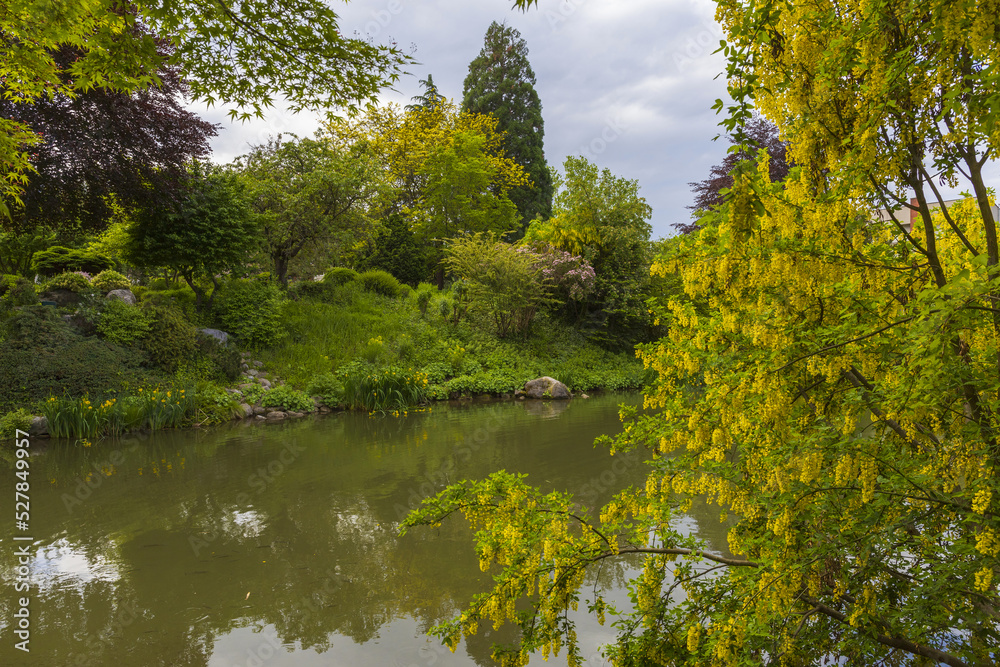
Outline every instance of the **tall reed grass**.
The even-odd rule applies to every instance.
[[[196,404],[194,393],[181,389],[160,389],[144,390],[140,388],[135,395],[109,398],[94,405],[87,396],[79,398],[51,397],[45,402],[42,411],[48,422],[49,433],[52,437],[89,439],[104,436],[115,436],[130,431],[141,429],[156,430],[179,427],[195,412]]]
[[[377,369],[352,362],[342,369],[341,374],[344,390],[344,401],[349,407],[368,410],[370,412],[385,412],[399,410],[427,401],[428,379],[424,373],[410,369],[403,369],[391,367]]]

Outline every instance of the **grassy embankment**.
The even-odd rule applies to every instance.
[[[526,340],[501,340],[492,334],[487,316],[468,311],[458,292],[438,292],[427,284],[415,291],[385,278],[374,279],[342,270],[331,281],[293,284],[287,293],[258,280],[231,281],[210,312],[195,311],[191,289],[134,288],[141,302],[135,309],[109,308],[101,295],[81,288],[83,302],[59,309],[35,306],[8,309],[0,359],[0,431],[25,426],[29,414],[46,415],[54,435],[87,439],[143,428],[151,429],[217,423],[243,416],[242,402],[298,412],[313,411],[313,395],[330,407],[390,411],[431,400],[512,393],[530,379],[546,374],[564,382],[575,392],[634,389],[642,385],[643,369],[631,354],[605,352],[574,329],[541,313]],[[238,330],[236,346],[223,347],[193,332],[196,325]],[[262,361],[259,376],[275,386],[268,390],[241,370],[241,349]]]

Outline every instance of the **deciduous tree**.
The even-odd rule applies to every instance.
[[[402,67],[412,59],[393,44],[379,45],[340,33],[337,14],[320,0],[287,0],[279,6],[263,0],[234,3],[223,0],[139,0],[125,4],[112,0],[77,0],[73,2],[52,2],[48,0],[9,0],[0,12],[0,72],[6,100],[24,104],[57,94],[71,97],[95,88],[132,93],[161,83],[160,72],[165,65],[178,67],[195,100],[229,106],[232,117],[246,118],[273,105],[274,95],[280,92],[293,110],[317,107],[355,107],[398,78]],[[39,141],[35,130],[29,124],[0,116],[0,207],[6,212],[11,202],[16,204],[31,166],[29,147]],[[57,54],[66,47],[80,52],[80,56],[68,63],[58,61]],[[171,50],[158,49],[154,34],[170,40]]]
[[[160,84],[129,92],[97,87],[71,95],[61,90],[26,102],[0,98],[0,117],[30,126],[39,135],[39,142],[32,148],[31,159],[33,170],[23,188],[22,205],[13,211],[9,224],[22,231],[40,226],[92,230],[104,228],[116,214],[132,213],[137,209],[169,208],[190,160],[202,158],[210,152],[208,140],[216,134],[216,127],[184,108],[183,101],[188,90],[176,66],[163,65],[157,75]],[[79,48],[64,47],[51,55],[64,77],[83,53]],[[157,44],[165,60],[172,47],[163,40]]]
[[[618,616],[618,641],[607,650],[614,664],[727,665],[848,663],[973,666],[995,664],[1000,656],[998,576],[1000,572],[1000,446],[997,441],[1000,332],[996,220],[982,175],[984,161],[1000,147],[996,35],[1000,33],[1000,16],[990,5],[965,1],[784,3],[720,0],[718,18],[727,31],[732,131],[745,123],[754,105],[779,126],[795,165],[782,185],[771,182],[767,157],[736,172],[730,195],[697,232],[671,245],[652,267],[655,274],[682,273],[687,299],[675,294],[650,306],[671,328],[666,339],[642,347],[640,355],[657,376],[646,396],[644,414],[624,412],[626,426],[612,450],[646,450],[653,461],[645,486],[624,491],[595,516],[580,510],[562,493],[543,494],[507,473],[449,488],[406,522],[436,521],[453,512],[465,513],[477,530],[477,550],[484,567],[499,565],[494,587],[439,632],[450,644],[482,622],[511,620],[522,628],[522,644],[501,654],[506,664],[525,664],[528,651],[566,648],[573,664],[580,654],[566,611],[583,598],[600,619],[609,611],[606,599],[580,589],[585,569],[629,553],[645,557],[642,573],[632,583],[633,611]],[[728,546],[715,550],[675,527],[682,512],[695,502],[716,505],[722,520],[731,522]],[[951,206],[938,192],[940,180],[968,179],[969,197]],[[914,226],[877,214],[903,205],[914,217]],[[513,601],[532,595],[533,610],[522,612]]]
[[[207,279],[217,288],[217,273],[241,270],[254,250],[257,240],[257,220],[251,213],[244,185],[235,175],[217,167],[195,163],[191,166],[181,197],[174,205],[164,210],[152,212],[132,222],[128,229],[129,239],[126,248],[126,256],[130,263],[143,268],[168,268],[177,272],[195,292],[198,308],[211,304],[216,289],[208,294],[201,281]]]
[[[388,186],[377,157],[367,145],[346,143],[342,138],[328,132],[322,132],[314,138],[274,138],[238,159],[236,168],[247,178],[252,206],[260,218],[263,247],[270,258],[275,277],[287,285],[289,263],[306,247],[319,242],[337,241],[342,247],[351,245],[359,233],[367,233],[374,223],[372,217]]]

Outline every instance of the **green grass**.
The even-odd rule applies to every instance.
[[[415,369],[428,375],[432,399],[450,395],[497,394],[513,392],[529,380],[545,374],[557,378],[575,391],[639,389],[646,375],[634,355],[604,351],[579,332],[539,315],[532,337],[526,340],[498,340],[487,322],[466,318],[457,323],[440,313],[439,304],[451,298],[448,293],[435,293],[423,315],[417,297],[392,299],[367,292],[350,283],[323,293],[322,300],[309,298],[287,302],[282,316],[289,335],[267,354],[267,367],[294,387],[304,388],[324,373],[337,372],[355,362],[376,369]],[[378,386],[354,390],[345,379],[345,402],[367,410],[374,409],[364,401],[349,399],[346,395],[359,396],[374,391],[377,396],[384,396]],[[375,409],[385,409],[379,400]],[[412,397],[402,402],[414,403]]]

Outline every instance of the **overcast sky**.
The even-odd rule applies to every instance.
[[[711,166],[725,157],[725,140],[713,142],[719,118],[709,107],[725,93],[724,80],[713,78],[724,68],[721,55],[712,55],[722,35],[713,18],[715,5],[708,0],[544,0],[526,12],[511,9],[511,0],[355,0],[349,4],[331,2],[340,15],[342,32],[370,34],[379,44],[393,38],[407,52],[412,47],[417,62],[384,99],[406,104],[421,91],[418,81],[431,74],[443,95],[460,102],[469,63],[481,51],[487,27],[495,20],[515,27],[527,42],[545,123],[545,154],[549,164],[560,168],[567,155],[582,155],[618,176],[638,180],[641,192],[653,209],[654,237],[672,234],[671,224],[687,220],[692,197],[687,182],[705,178]],[[207,119],[224,125],[213,145],[215,162],[226,162],[281,130],[310,135],[317,128],[316,116],[272,110],[265,119],[243,124],[229,122],[224,110],[192,107]]]
[[[618,176],[636,180],[652,208],[653,237],[671,235],[673,223],[689,220],[692,197],[688,183],[706,178],[712,165],[721,162],[728,145],[723,138],[713,143],[720,118],[710,106],[726,94],[721,53],[712,55],[722,37],[711,0],[542,0],[526,13],[511,9],[512,0],[355,0],[349,4],[329,0],[341,17],[341,32],[366,34],[381,44],[393,39],[405,50],[412,50],[417,62],[383,99],[405,104],[422,91],[418,81],[431,74],[443,95],[460,102],[469,64],[482,48],[486,30],[494,19],[517,28],[527,43],[545,120],[545,154],[549,164],[560,168],[567,155],[582,155]],[[230,122],[222,109],[191,108],[224,127],[213,143],[215,161],[226,162],[283,130],[309,135],[318,127],[316,116],[272,110],[265,119],[242,124]],[[995,162],[986,168],[987,183],[1000,182],[1000,166]],[[946,190],[946,196],[958,196],[956,191]]]

